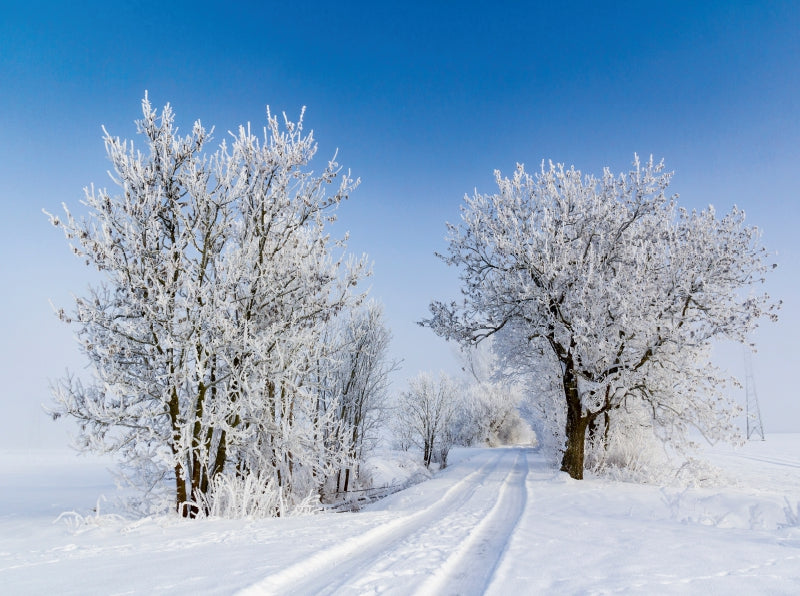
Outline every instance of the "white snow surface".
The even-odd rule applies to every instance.
[[[212,519],[187,521],[172,517],[131,520],[112,515],[112,505],[100,500],[100,516],[92,511],[102,493],[112,499],[115,492],[107,461],[51,452],[0,452],[0,591],[5,594],[387,594],[732,594],[800,594],[800,435],[772,435],[738,449],[718,446],[703,454],[721,469],[725,480],[707,488],[657,487],[590,478],[577,482],[550,468],[536,451],[526,448],[462,449],[451,452],[451,465],[428,480],[353,513],[335,513],[254,521]]]

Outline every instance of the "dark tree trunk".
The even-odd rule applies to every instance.
[[[589,420],[589,416],[583,416],[580,397],[573,362],[570,355],[564,364],[563,386],[567,409],[567,417],[565,429],[566,440],[565,449],[562,460],[561,470],[568,473],[573,479],[582,479],[584,467],[584,452],[586,431]]]
[[[587,418],[580,418],[571,424],[569,419],[566,426],[566,448],[562,459],[561,470],[568,473],[573,479],[583,479],[584,459],[584,447],[587,422]]]
[[[187,479],[184,475],[184,469],[181,463],[176,463],[174,467],[176,490],[176,509],[178,513],[184,517],[195,517],[197,513],[197,509],[189,504],[190,495],[187,491],[186,483]],[[177,451],[176,446],[180,440],[179,416],[180,416],[178,391],[173,387],[171,393],[169,404],[169,412],[173,434],[173,441],[172,446],[173,454],[178,460],[180,455]]]
[[[430,468],[432,458],[433,446],[432,441],[426,440],[424,444],[423,455],[424,463],[427,468]]]
[[[183,470],[180,464],[176,464],[174,468],[176,487],[176,511],[185,518],[191,515],[187,506],[187,494],[185,482],[183,475]]]

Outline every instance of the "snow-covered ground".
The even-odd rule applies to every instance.
[[[254,521],[153,519],[130,521],[103,514],[108,505],[100,500],[100,517],[91,512],[100,494],[114,495],[113,483],[103,461],[53,453],[0,453],[0,591],[5,594],[147,594],[162,593],[327,594],[474,594],[605,593],[800,594],[800,435],[769,435],[766,442],[753,442],[740,449],[716,446],[705,453],[729,478],[726,484],[708,488],[663,488],[591,479],[576,482],[548,467],[537,452],[523,448],[454,450],[451,466],[430,479],[357,512]],[[66,515],[57,520],[61,512],[75,510],[79,515]]]

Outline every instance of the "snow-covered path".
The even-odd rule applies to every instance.
[[[452,484],[434,499],[422,492],[422,498],[406,501],[407,497],[398,497],[400,514],[390,521],[342,543],[316,553],[244,590],[243,594],[328,594],[411,593],[417,591],[434,594],[453,593],[483,593],[518,521],[526,501],[527,449],[499,449],[481,451],[468,462],[464,462],[453,475]],[[381,509],[392,505],[381,503]]]
[[[747,480],[747,464],[758,462],[748,473],[761,477],[761,484],[723,489],[670,489],[598,480],[574,481],[550,468],[538,454],[528,449],[476,450],[470,458],[451,467],[434,480],[372,506],[373,512],[391,512],[395,517],[380,526],[304,558],[245,589],[242,594],[394,594],[469,595],[612,593],[706,594],[711,593],[800,594],[800,528],[778,528],[787,521],[784,509],[787,495],[800,495],[800,477],[785,472],[800,465],[800,452],[782,457],[758,455],[764,445],[749,445],[750,454],[719,447],[712,455],[719,461],[735,462],[732,471]]]
[[[574,481],[549,467],[537,452],[522,448],[457,450],[451,466],[431,479],[380,501],[360,512],[265,520],[185,520],[162,518],[133,521],[91,517],[83,524],[52,523],[61,510],[93,504],[98,494],[112,489],[96,465],[52,461],[46,466],[30,460],[16,467],[0,453],[0,592],[7,594],[326,594],[610,594],[614,593],[665,594],[800,594],[800,522],[790,523],[800,504],[800,434],[748,445],[742,450],[715,448],[707,453],[734,481],[728,485],[702,489],[663,488],[593,479]],[[64,492],[63,487],[79,481],[83,486]]]

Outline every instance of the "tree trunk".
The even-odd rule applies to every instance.
[[[565,451],[562,460],[561,470],[568,473],[573,479],[583,479],[584,459],[584,447],[587,423],[587,419],[579,417],[577,421],[571,422],[568,416],[568,421],[566,427],[566,436]]]
[[[176,509],[178,513],[184,517],[190,516],[187,506],[187,494],[185,482],[183,475],[183,469],[180,464],[176,464],[174,468],[176,487]]]
[[[432,452],[433,446],[430,441],[426,440],[424,444],[423,454],[424,464],[426,468],[430,468],[431,461],[432,457]]]
[[[562,459],[561,470],[568,473],[574,479],[583,479],[585,443],[586,431],[589,418],[583,415],[577,381],[571,356],[569,356],[564,364],[563,386],[567,409],[567,417],[565,429],[566,438],[564,455]]]
[[[172,449],[173,455],[176,461],[174,468],[176,488],[176,509],[181,516],[186,517],[195,517],[197,512],[188,503],[190,496],[187,492],[186,483],[187,479],[184,475],[184,467],[180,461],[181,455],[176,446],[179,444],[181,435],[179,423],[180,410],[179,409],[179,399],[177,391],[173,386],[171,391],[170,400],[168,405],[172,429]]]

